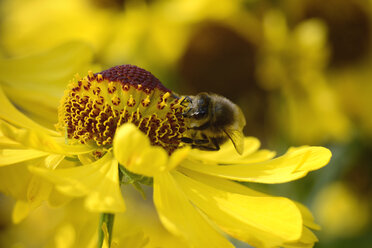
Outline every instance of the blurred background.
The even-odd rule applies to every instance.
[[[0,5],[0,83],[11,100],[23,111],[36,120],[52,127],[57,121],[55,109],[66,85],[77,71],[84,75],[88,69],[99,71],[120,64],[133,64],[151,71],[167,87],[183,95],[191,95],[202,91],[218,93],[229,98],[241,106],[247,120],[245,135],[258,137],[262,143],[262,147],[278,151],[279,156],[290,146],[311,145],[324,146],[332,150],[333,157],[329,165],[298,181],[280,185],[248,185],[263,191],[292,198],[306,204],[313,212],[323,230],[317,233],[320,240],[314,247],[372,247],[372,64],[372,0],[284,0],[280,1],[264,0],[93,0],[1,0]],[[12,199],[0,195],[0,247],[39,247],[47,245],[44,236],[56,228],[56,219],[50,220],[50,209],[40,208],[17,226],[11,223]],[[28,103],[40,103],[44,108],[35,110]],[[236,240],[236,247],[247,247]],[[34,235],[35,224],[40,235]],[[20,92],[27,97],[19,99]]]

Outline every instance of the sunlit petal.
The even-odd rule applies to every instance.
[[[148,137],[137,129],[133,124],[126,124],[118,129],[114,139],[114,153],[119,162],[131,172],[151,177],[159,173],[170,169],[177,165],[177,159],[175,159],[173,163],[167,164],[168,156],[165,150],[158,146],[151,146]],[[177,153],[175,158],[178,158],[177,154],[183,155],[181,153]]]
[[[190,153],[190,157],[194,157],[199,159],[212,162],[225,163],[231,163],[234,161],[240,161],[249,156],[256,151],[260,146],[260,141],[253,137],[245,137],[244,142],[244,151],[242,155],[238,154],[235,149],[233,145],[230,141],[226,143],[221,146],[220,150],[213,152],[203,151],[195,149]]]
[[[280,157],[268,161],[257,163],[221,166],[214,164],[208,164],[196,163],[192,161],[186,160],[182,162],[182,166],[189,169],[216,176],[241,181],[245,181],[265,183],[281,183],[291,181],[303,177],[310,171],[318,169],[325,165],[330,161],[331,153],[328,149],[321,147],[299,147],[301,148],[290,149],[287,153]]]
[[[10,150],[6,149],[8,150],[0,150],[0,166],[4,166],[18,163],[31,160],[42,157],[49,155],[45,152],[28,149],[29,150],[18,150],[14,149]]]
[[[0,129],[4,136],[13,141],[21,143],[22,145],[37,150],[57,154],[64,154],[69,155],[87,153],[95,150],[93,146],[79,144],[69,145],[65,144],[63,137],[54,137],[42,132],[39,132],[35,130],[27,129],[19,129],[5,122],[0,121]]]
[[[189,201],[180,189],[178,184],[174,179],[170,173],[162,173],[154,178],[154,202],[162,222],[166,227],[169,230],[175,234],[182,236],[194,247],[200,248],[209,247],[221,248],[234,247],[226,239],[213,228],[193,205]]]
[[[225,231],[233,236],[256,246],[266,246],[274,244],[279,245],[285,241],[298,240],[302,232],[302,219],[300,211],[293,202],[286,198],[278,197],[250,195],[234,193],[210,186],[179,173],[174,172],[174,176],[182,189],[191,201],[202,210]]]
[[[64,169],[51,170],[33,167],[29,167],[31,171],[41,176],[55,184],[56,188],[65,194],[76,197],[86,196],[85,204],[90,211],[111,212],[120,212],[125,210],[124,200],[121,195],[119,184],[118,169],[117,161],[113,159],[111,154],[109,153],[92,164]]]
[[[115,157],[121,165],[126,165],[130,161],[132,157],[136,154],[140,155],[142,153],[142,149],[147,148],[151,145],[147,137],[141,132],[137,129],[135,125],[131,124],[124,124],[117,130],[114,139],[113,145],[114,149],[113,149]]]

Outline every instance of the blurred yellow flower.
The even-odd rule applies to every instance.
[[[367,203],[362,199],[358,199],[357,195],[352,192],[343,182],[333,182],[319,192],[314,201],[313,209],[320,222],[324,228],[324,238],[331,239],[339,237],[351,237],[356,235],[366,227],[371,217],[370,211]]]
[[[155,72],[163,74],[176,64],[177,59],[182,55],[192,30],[192,26],[202,20],[223,20],[230,16],[234,16],[241,6],[243,1],[221,0],[217,2],[210,0],[188,0],[154,1],[150,3],[146,1],[125,1],[114,8],[104,7],[93,0],[56,0],[52,2],[45,0],[4,0],[1,6],[6,14],[1,23],[2,34],[1,38],[3,49],[11,56],[27,55],[49,49],[68,41],[84,41],[92,45],[99,61],[104,64],[113,66],[117,64],[132,63],[147,68]]]
[[[263,21],[264,32],[264,43],[261,49],[258,71],[261,86],[268,90],[279,90],[284,107],[278,111],[279,103],[274,102],[275,106],[273,115],[279,122],[285,133],[296,143],[307,143],[326,142],[330,140],[343,141],[348,140],[350,133],[350,124],[349,120],[341,108],[337,94],[328,84],[325,69],[328,62],[328,51],[326,45],[326,28],[321,21],[314,19],[305,21],[297,25],[293,30],[289,30],[283,13],[278,11],[267,12]]]
[[[86,72],[90,68],[98,68],[92,64],[93,56],[92,48],[87,44],[83,42],[69,42],[39,54],[7,59],[0,59],[0,84],[9,98],[15,105],[32,118],[40,123],[54,129],[54,125],[57,121],[57,115],[55,114],[67,82],[72,78],[74,74]]]
[[[345,69],[332,73],[330,77],[333,84],[337,92],[340,97],[343,109],[350,117],[356,127],[369,137],[372,137],[372,107],[372,100],[371,96],[372,92],[372,86],[371,82],[372,74],[370,69],[372,65],[372,60],[370,59],[361,64]]]
[[[1,22],[3,33],[2,38],[2,44],[6,52],[12,56],[22,56],[40,52],[46,49],[50,49],[63,43],[77,40],[89,42],[97,52],[104,45],[111,32],[110,20],[113,13],[104,9],[98,8],[90,3],[88,0],[57,0],[52,2],[45,0],[33,0],[29,1],[21,0],[14,1],[3,1],[1,7],[6,14]]]
[[[28,165],[32,164],[37,167],[41,167],[53,169],[58,166],[65,167],[73,166],[75,164],[64,159],[65,155],[70,155],[91,152],[92,148],[88,146],[78,145],[66,145],[63,138],[56,132],[39,125],[18,111],[8,100],[0,87],[0,103],[2,107],[0,111],[0,131],[1,149],[0,158],[1,182],[0,187],[1,191],[6,193],[18,200],[13,213],[13,221],[18,222],[28,215],[29,212],[40,205],[44,200],[48,200],[53,205],[59,205],[65,199],[53,190],[53,185],[36,175],[31,174],[28,170]]]
[[[18,222],[27,216],[29,212],[40,205],[42,201],[47,200],[53,205],[59,205],[67,200],[53,189],[53,185],[39,177],[30,173],[27,167],[30,163],[36,166],[45,167],[54,167],[58,164],[62,167],[75,166],[74,162],[63,160],[63,154],[75,154],[76,151],[67,149],[63,139],[57,140],[60,134],[50,129],[56,121],[55,115],[61,93],[65,87],[65,82],[77,72],[86,71],[88,67],[92,67],[91,61],[93,56],[91,48],[83,42],[70,42],[46,52],[40,54],[24,57],[0,60],[0,83],[2,87],[16,105],[34,119],[45,125],[43,127],[19,112],[7,99],[4,93],[0,88],[1,111],[0,109],[1,123],[0,139],[1,143],[1,158],[0,167],[2,180],[0,186],[2,191],[18,200],[13,213],[13,221]],[[20,130],[25,126],[29,130]],[[18,127],[13,127],[12,123]]]
[[[8,224],[3,226],[2,232],[0,232],[0,247],[37,247],[78,248],[82,247],[87,248],[97,248],[98,214],[82,210],[84,204],[82,200],[72,200],[61,208],[50,208],[45,203],[32,213],[21,223],[17,225]],[[189,247],[184,241],[168,232],[162,225],[151,202],[151,198],[146,201],[135,191],[128,186],[123,188],[123,194],[128,203],[127,212],[116,215],[111,247],[115,248],[119,247],[128,248],[158,248],[162,247],[167,248],[177,247],[184,248]],[[8,215],[11,209],[5,211],[2,209]],[[1,199],[4,207],[4,199]],[[37,232],[35,232],[35,226],[37,226]]]

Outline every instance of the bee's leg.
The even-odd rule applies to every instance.
[[[210,143],[210,140],[208,139],[197,139],[193,140],[195,145],[199,145],[206,144]]]
[[[194,140],[190,138],[186,137],[181,137],[181,141],[185,143],[190,144],[194,143]]]
[[[220,148],[219,144],[220,140],[218,139],[212,138],[211,140],[214,145],[216,149],[216,150],[220,150]]]
[[[203,145],[201,144],[206,144],[210,143],[210,140],[208,139],[192,139],[187,137],[183,137],[182,136],[181,141],[188,144],[192,144],[196,146]]]
[[[220,147],[218,143],[215,139],[211,138],[213,139],[208,139],[200,140],[202,139],[196,140],[195,139],[193,145],[192,143],[192,148],[200,149],[201,150],[212,151],[216,151],[220,150]]]
[[[217,151],[219,150],[219,146],[218,148],[213,146],[199,145],[194,145],[193,143],[192,148],[200,149],[198,150],[213,151]]]
[[[220,140],[217,138],[211,138],[206,136],[205,134],[197,132],[198,133],[192,133],[191,135],[192,137],[191,138],[187,137],[181,137],[181,141],[187,144],[190,144],[192,148],[194,148],[207,151],[217,151],[220,149],[219,142]]]

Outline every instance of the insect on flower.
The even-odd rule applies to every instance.
[[[61,194],[73,197],[85,197],[84,206],[91,211],[103,213],[119,213],[125,211],[126,207],[120,185],[130,183],[136,187],[140,184],[153,185],[153,200],[160,220],[166,229],[180,236],[193,247],[233,248],[233,246],[221,231],[233,237],[256,247],[312,247],[317,239],[310,229],[319,229],[307,207],[283,197],[271,196],[246,187],[238,182],[248,182],[272,184],[289,182],[305,176],[310,172],[326,165],[332,156],[327,148],[306,146],[290,148],[284,155],[274,158],[274,152],[259,148],[261,142],[253,137],[244,137],[245,150],[242,156],[237,154],[230,143],[223,144],[219,152],[207,152],[199,150],[218,150],[220,143],[230,138],[238,152],[243,150],[240,139],[245,121],[240,109],[227,99],[212,94],[202,93],[195,96],[179,96],[163,86],[150,72],[132,65],[121,65],[95,74],[90,71],[84,79],[78,76],[70,82],[58,110],[59,120],[57,127],[59,133],[39,125],[17,111],[0,89],[0,103],[5,108],[0,108],[0,129],[5,149],[1,149],[3,169],[26,167],[27,175],[31,172],[39,180],[32,184],[27,181],[27,189],[22,192],[35,192],[35,196],[24,202],[23,193],[18,198],[21,206],[36,208],[42,201],[55,197],[51,192],[54,186]],[[22,207],[16,218],[24,218],[24,212]],[[54,185],[44,184],[45,179]],[[35,158],[40,160],[35,166]]]
[[[195,96],[179,96],[162,85],[160,81],[148,71],[132,65],[120,65],[96,74],[89,72],[87,77],[82,78],[78,77],[70,83],[59,109],[59,122],[56,127],[62,132],[66,132],[70,142],[89,143],[94,143],[100,147],[110,147],[116,130],[120,126],[125,123],[133,123],[150,138],[151,144],[161,146],[170,153],[183,146],[188,145],[201,150],[219,150],[219,146],[230,138],[239,154],[243,152],[244,137],[242,131],[245,124],[245,119],[239,107],[224,97],[215,94],[201,93]]]
[[[188,102],[186,110],[183,114],[186,121],[186,126],[187,128],[186,135],[180,139],[184,142],[192,144],[192,147],[204,150],[209,150],[211,151],[220,149],[220,145],[224,143],[229,139],[233,142],[235,148],[239,154],[243,154],[244,144],[244,136],[242,131],[246,123],[244,115],[238,106],[226,98],[215,94],[201,93],[195,96],[187,96],[183,98]]]

